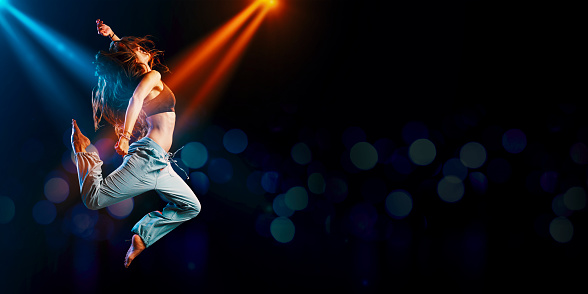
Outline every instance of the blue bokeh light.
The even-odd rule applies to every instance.
[[[557,185],[559,176],[557,172],[553,171],[546,171],[541,175],[540,180],[540,185],[544,192],[552,193],[555,192]]]
[[[564,202],[564,195],[562,194],[558,194],[552,199],[551,208],[555,215],[562,216],[568,216],[572,214],[572,210],[568,209]]]
[[[436,149],[434,144],[430,140],[426,139],[418,139],[410,144],[408,155],[410,159],[413,163],[417,165],[424,166],[428,165],[433,162],[436,156]]]
[[[246,134],[242,130],[238,129],[233,129],[226,132],[223,137],[223,145],[227,151],[234,154],[238,154],[244,151],[248,144],[248,139]]]
[[[522,130],[518,129],[510,129],[503,134],[502,141],[503,146],[507,152],[512,153],[520,153],[525,149],[527,142],[526,136]]]
[[[184,164],[190,168],[197,169],[203,166],[208,160],[208,151],[206,147],[202,143],[196,142],[190,142],[184,146],[184,147],[181,151],[181,159]]]
[[[362,170],[369,170],[373,168],[377,164],[378,160],[378,155],[377,151],[370,143],[366,142],[358,142],[351,148],[350,153],[350,158],[352,163],[358,168]]]
[[[0,196],[0,224],[6,224],[10,222],[13,218],[15,214],[15,206],[14,202],[11,198],[4,196]]]
[[[190,168],[190,185],[198,196],[203,195],[204,213],[175,231],[138,259],[131,272],[168,272],[180,280],[187,278],[194,284],[215,286],[213,282],[246,268],[250,271],[238,281],[274,290],[282,290],[295,285],[326,288],[362,292],[433,288],[440,283],[475,292],[487,280],[485,274],[495,272],[493,267],[532,247],[537,256],[524,260],[542,266],[529,271],[524,265],[506,272],[524,275],[565,276],[575,270],[549,267],[564,264],[558,257],[569,257],[585,243],[585,197],[578,188],[586,189],[587,157],[588,137],[576,136],[574,122],[581,121],[581,116],[567,118],[558,110],[539,120],[545,132],[524,129],[529,140],[521,154],[512,154],[503,148],[502,139],[511,122],[524,121],[522,125],[534,125],[509,105],[493,105],[475,95],[468,98],[473,106],[481,109],[476,127],[457,125],[457,135],[442,134],[441,117],[450,116],[467,106],[436,101],[439,95],[413,95],[415,88],[408,84],[407,96],[423,97],[391,110],[384,107],[377,113],[367,111],[359,116],[347,117],[342,113],[329,114],[328,103],[313,110],[304,110],[304,100],[295,116],[271,113],[271,106],[257,109],[253,122],[219,116],[211,120],[222,123],[226,130],[214,125],[203,134],[204,125],[191,123],[193,129],[180,138],[181,145],[197,140],[207,156],[196,158]],[[73,285],[77,290],[95,289],[107,269],[119,267],[129,242],[124,242],[133,234],[127,229],[160,199],[137,197],[131,214],[123,221],[115,221],[109,209],[99,210],[98,219],[92,230],[93,211],[75,214],[76,224],[62,217],[68,209],[79,203],[77,174],[67,174],[73,199],[53,200],[50,196],[38,195],[50,182],[42,174],[60,166],[61,151],[47,142],[36,172],[28,173],[26,162],[19,167],[25,171],[21,196],[2,192],[0,198],[0,224],[9,233],[18,232],[22,222],[30,221],[39,235],[34,238],[33,270],[23,277],[34,290],[42,289],[43,282],[55,278],[55,283],[78,279]],[[31,217],[31,207],[40,199],[53,201],[58,216],[47,226],[38,225]],[[232,167],[233,176],[226,184],[218,184],[211,179],[215,158],[224,157]],[[368,165],[353,159],[352,147],[370,143],[378,157]],[[110,138],[94,140],[102,135],[88,131],[103,160],[114,154]],[[245,130],[248,142],[241,150],[226,142],[234,126]],[[481,131],[494,122],[504,127],[494,139],[497,149],[484,140]],[[112,235],[112,241],[77,242],[82,237],[94,238],[101,221]],[[476,139],[487,152],[485,159],[468,151],[464,144]],[[346,123],[357,123],[364,129],[354,128],[345,142],[353,142],[347,148],[340,138]],[[533,219],[541,215],[547,218],[542,224],[544,236],[533,235]],[[207,240],[193,232],[206,227],[211,233],[210,248],[206,248]],[[314,132],[320,128],[332,138],[330,142],[321,144]],[[289,192],[295,188],[306,189],[306,197],[289,199]],[[341,153],[357,172],[349,172],[340,165]],[[4,164],[11,169],[20,161],[18,145],[16,155]],[[86,273],[95,285],[74,286]],[[237,270],[221,271],[224,259],[237,266]],[[553,119],[563,123],[558,132],[547,129]],[[69,151],[63,167],[74,173]],[[77,236],[61,227],[67,222],[79,232]],[[405,122],[421,118],[428,126],[420,122],[402,129]],[[21,29],[8,12],[2,12],[16,29]],[[167,248],[180,257],[168,263]],[[511,117],[496,117],[503,110],[516,114]],[[50,137],[52,128],[43,126],[39,131]],[[496,157],[504,157],[509,165],[492,162]],[[419,274],[432,283],[419,286]],[[229,229],[219,235],[215,222]],[[181,157],[181,161],[190,160],[189,147]],[[40,179],[35,186],[25,179],[32,176]],[[551,199],[560,192],[554,205],[556,213],[551,211]],[[478,161],[460,158],[460,150]],[[229,291],[240,286],[236,284],[220,287]],[[536,190],[525,190],[525,178]],[[57,233],[67,234],[63,239],[50,239]],[[495,184],[508,179],[502,171],[511,176],[507,185]],[[10,240],[5,240],[0,243],[11,250]],[[335,89],[334,97],[349,90]],[[304,87],[296,87],[296,94],[304,94]],[[92,32],[97,43],[106,41]],[[22,34],[21,38],[35,40],[32,35]],[[17,170],[9,172],[14,177],[20,176]],[[439,92],[435,84],[427,90]],[[253,150],[254,143],[266,147]],[[301,135],[298,130],[303,128],[310,130]],[[105,165],[105,172],[115,166]],[[435,73],[426,75],[438,80]],[[315,169],[319,161],[324,166]],[[11,49],[8,43],[0,46]],[[45,117],[37,116],[36,123]]]
[[[565,217],[560,216],[552,220],[549,226],[549,230],[550,234],[554,240],[560,243],[566,243],[570,242],[574,234],[574,230],[573,225],[569,219]]]
[[[460,159],[464,166],[474,169],[481,167],[485,163],[487,155],[485,149],[483,145],[477,142],[469,142],[463,146],[460,150]]]
[[[458,177],[454,176],[446,176],[440,180],[437,187],[437,191],[439,196],[442,200],[446,202],[453,203],[459,201],[463,197],[465,190],[463,182]]]
[[[274,171],[268,171],[263,174],[261,178],[261,185],[265,191],[270,193],[274,193],[276,192],[279,185],[280,174],[278,172]]]
[[[301,142],[299,142],[292,147],[291,152],[292,159],[297,163],[301,165],[305,165],[311,162],[312,158],[312,154],[310,149],[309,148],[305,143]]]
[[[302,210],[306,208],[308,204],[309,199],[308,198],[308,193],[304,187],[297,186],[289,189],[285,194],[284,201],[287,207],[295,211]]]
[[[313,173],[309,175],[308,180],[308,187],[309,191],[315,194],[323,194],[325,191],[325,181],[323,175],[320,173]]]
[[[293,240],[295,233],[295,227],[293,222],[289,218],[285,217],[277,217],[271,222],[270,227],[270,231],[275,240],[281,243],[287,243]]]
[[[401,219],[406,217],[411,212],[413,205],[412,197],[407,191],[401,190],[397,190],[390,193],[387,197],[385,203],[387,213],[392,217],[396,219]]]
[[[34,220],[38,223],[43,225],[47,225],[53,222],[57,215],[57,211],[55,205],[51,202],[47,200],[41,200],[36,203],[33,207],[32,212]]]
[[[575,186],[570,188],[564,193],[563,198],[564,205],[570,210],[583,210],[586,206],[586,192],[584,188],[579,186]]]
[[[211,160],[208,166],[208,174],[211,181],[217,183],[221,184],[226,183],[232,179],[233,175],[233,167],[231,163],[227,159],[221,158],[216,158]]]
[[[285,194],[278,194],[274,199],[272,205],[273,210],[276,214],[277,215],[283,217],[289,217],[293,215],[295,211],[295,210],[289,207],[286,203]]]
[[[583,143],[579,142],[574,144],[573,144],[570,149],[570,156],[573,161],[578,164],[585,165],[583,164],[588,164],[588,147]]]
[[[97,210],[91,210],[87,209],[84,205],[80,203],[75,206],[68,211],[66,218],[64,221],[67,228],[75,235],[82,238],[89,238],[94,232],[94,226],[98,223],[99,214]]]
[[[199,171],[195,171],[195,172],[190,173],[190,180],[192,185],[192,189],[193,189],[196,195],[203,195],[207,193],[209,189],[210,183],[208,176],[204,173]]]

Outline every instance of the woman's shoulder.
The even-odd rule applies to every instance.
[[[143,75],[142,78],[148,78],[161,80],[161,73],[159,71],[155,70],[151,70]]]
[[[151,84],[155,86],[153,87],[157,87],[162,88],[161,74],[159,72],[155,70],[148,71],[150,72],[145,73],[139,77],[139,83],[146,84]]]

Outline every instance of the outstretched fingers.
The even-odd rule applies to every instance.
[[[100,35],[104,36],[108,36],[110,32],[109,33],[110,28],[108,25],[104,24],[102,20],[98,19],[96,21],[97,29],[97,33]]]

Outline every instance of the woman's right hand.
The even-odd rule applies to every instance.
[[[126,138],[121,136],[115,145],[115,149],[118,154],[122,156],[124,156],[128,154],[129,144],[129,140]]]
[[[98,34],[107,37],[105,36],[110,36],[114,34],[112,30],[109,26],[105,24],[99,19],[97,19],[96,22],[97,26],[97,30]]]

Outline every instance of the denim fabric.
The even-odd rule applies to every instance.
[[[148,247],[182,223],[195,217],[200,211],[201,206],[196,196],[186,183],[171,167],[169,155],[155,142],[147,136],[130,145],[128,153],[124,158],[122,165],[105,178],[102,177],[102,162],[96,152],[79,152],[75,154],[82,200],[86,207],[93,210],[100,209],[154,189],[158,194],[170,202],[160,211],[154,211],[147,214],[133,227],[132,231],[140,236]]]

